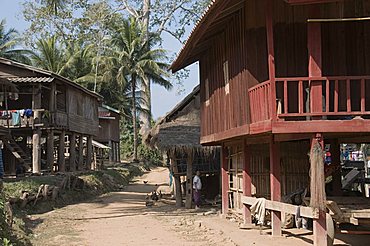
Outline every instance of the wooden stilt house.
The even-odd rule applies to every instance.
[[[95,140],[109,147],[108,155],[103,157],[104,161],[108,161],[111,163],[120,163],[120,118],[121,116],[120,111],[109,106],[104,104],[98,108],[99,116],[99,133]]]
[[[200,143],[200,87],[198,86],[156,124],[146,137],[145,140],[148,145],[158,149],[167,155],[170,160],[170,170],[173,175],[175,181],[176,197],[176,202],[177,206],[181,206],[182,200],[181,177],[186,177],[186,201],[185,205],[187,209],[192,207],[192,180],[196,171],[200,171],[202,176],[203,188],[203,194],[212,199],[219,194],[219,173],[220,169],[219,162],[219,149],[212,147],[203,147]]]
[[[0,106],[0,126],[8,128],[8,134],[1,136],[4,154],[5,172],[11,175],[25,171],[36,173],[43,171],[58,171],[63,172],[93,168],[93,136],[97,135],[99,130],[98,113],[98,106],[103,99],[98,95],[63,77],[47,71],[1,58],[0,59],[0,79],[11,83],[17,87],[17,92],[3,90]]]
[[[252,196],[267,198],[266,207],[272,211],[272,236],[281,236],[281,213],[292,213],[296,208],[281,202],[281,197],[302,188],[308,188],[310,197],[309,206],[301,215],[313,219],[314,245],[327,245],[327,207],[335,201],[348,203],[356,198],[338,199],[342,194],[340,151],[340,143],[366,143],[370,142],[370,49],[370,1],[366,0],[214,0],[195,27],[185,45],[172,65],[171,69],[175,72],[199,60],[200,69],[201,119],[201,144],[206,145],[222,145],[222,179],[223,213],[230,211],[243,212],[246,224],[251,222],[250,205],[256,201]],[[355,210],[340,209],[336,213],[349,213],[353,223],[359,224],[370,219],[369,198],[363,198]],[[324,165],[323,157],[324,145],[330,144],[331,160],[330,167]],[[332,189],[325,195],[325,180],[330,177]]]

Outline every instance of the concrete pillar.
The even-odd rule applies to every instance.
[[[36,129],[33,130],[32,144],[33,146],[32,156],[33,162],[33,167],[32,172],[35,173],[40,173],[41,171],[41,130],[36,128]]]

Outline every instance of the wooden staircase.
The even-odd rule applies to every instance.
[[[19,162],[20,163],[25,167],[26,171],[30,170],[32,165],[32,161],[31,157],[24,152],[24,151],[11,136],[6,136],[4,140],[4,142],[5,146],[9,149]]]

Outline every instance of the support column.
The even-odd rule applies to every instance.
[[[307,36],[308,40],[307,41],[309,61],[308,66],[308,71],[309,77],[322,77],[322,61],[321,38],[321,23],[308,23]],[[311,112],[315,113],[316,112],[323,112],[322,85],[322,81],[320,80],[318,81],[310,81],[310,104]],[[319,16],[320,10],[318,6],[311,6],[310,13],[310,17],[313,18]]]
[[[272,136],[270,143],[270,181],[271,199],[272,201],[276,201],[280,202],[281,200],[281,185],[280,180],[281,182],[280,163],[280,144],[279,142],[275,142]],[[281,226],[281,212],[276,211],[272,211],[271,213],[272,225],[272,236],[280,236],[282,235]]]
[[[118,149],[118,161],[120,164],[121,160],[120,156],[121,158],[120,153],[120,143],[119,141],[117,145]]]
[[[33,149],[32,153],[33,161],[33,168],[32,172],[35,173],[40,173],[41,169],[41,138],[41,130],[39,129],[34,129],[33,132],[33,136],[32,141]]]
[[[193,177],[193,165],[194,155],[192,151],[190,149],[187,154],[187,167],[186,186],[186,197],[185,208],[190,209],[192,206],[192,201],[193,187],[192,183]]]
[[[48,132],[47,141],[47,166],[53,173],[54,163],[54,132],[53,130],[49,130]]]
[[[251,196],[251,183],[250,164],[250,153],[249,146],[245,143],[247,142],[243,141],[243,162],[244,160],[243,167],[243,196]],[[243,210],[244,224],[252,224],[251,213],[250,207],[245,205],[244,204]]]
[[[325,202],[326,199],[325,194],[325,186],[324,163],[324,157],[322,151],[324,147],[323,137],[321,133],[317,133],[312,137],[311,141],[310,162],[311,168],[310,172],[311,180],[310,191],[311,195],[310,206],[319,209],[319,218],[313,220],[314,246],[327,246],[327,240],[326,221]],[[320,154],[320,150],[317,150],[317,146],[321,148],[322,159],[315,158],[315,154]],[[324,197],[324,202],[317,199],[322,196]]]
[[[181,180],[179,175],[175,175],[177,176],[174,176],[175,186],[175,191],[176,203],[176,207],[181,207],[182,205],[182,197]]]
[[[69,158],[70,166],[70,171],[76,171],[76,133],[74,132],[73,131],[70,137],[70,146],[69,150],[70,154]]]
[[[81,133],[79,137],[79,142],[78,144],[79,148],[78,157],[78,170],[83,170],[83,151],[84,147],[83,140],[83,136]]]
[[[227,160],[228,154],[228,150],[226,147],[222,147],[221,163],[221,167],[222,187],[222,214],[225,215],[228,213],[229,208],[228,193],[229,189],[228,170],[228,158]]]
[[[330,142],[330,151],[332,159],[332,161],[331,165],[335,165],[333,166],[337,169],[336,170],[332,175],[333,180],[332,181],[332,188],[333,196],[342,196],[342,188],[341,175],[340,150],[340,145],[338,141],[338,139],[336,139]]]
[[[110,139],[109,141],[109,148],[110,146],[109,153],[109,162],[113,162],[114,151],[113,144],[113,143]]]
[[[58,156],[58,160],[59,172],[64,172],[66,171],[65,166],[65,131],[62,131],[60,134],[59,139]]]
[[[92,145],[92,137],[90,134],[87,138],[87,152],[86,165],[88,169],[93,170],[92,153],[93,152]]]
[[[272,104],[271,111],[272,120],[277,118],[277,113],[276,108],[277,110],[276,101],[276,92],[275,79],[276,75],[275,68],[275,62],[274,45],[273,14],[273,8],[274,0],[265,0],[266,16],[266,30],[267,42],[268,60],[269,78],[271,85],[271,96],[270,100]]]

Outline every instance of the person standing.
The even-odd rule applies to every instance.
[[[202,185],[200,177],[200,171],[196,171],[196,174],[194,178],[193,179],[193,196],[195,205],[195,209],[199,209],[200,205],[201,197],[201,191]]]

